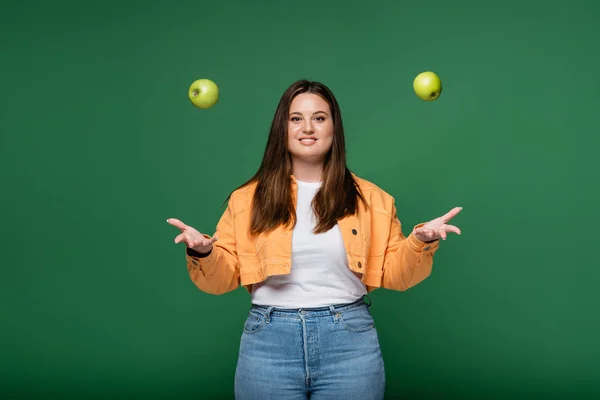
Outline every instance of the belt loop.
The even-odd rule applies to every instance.
[[[274,307],[275,306],[270,306],[265,313],[266,321],[267,325],[268,324],[270,323],[270,319],[271,313]]]
[[[333,305],[329,305],[329,307],[331,314],[332,314],[334,323],[338,323],[339,319],[339,315],[340,315]]]

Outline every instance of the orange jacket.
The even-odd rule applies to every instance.
[[[347,253],[349,268],[360,275],[369,292],[380,287],[395,290],[405,290],[418,284],[430,275],[433,263],[433,255],[439,245],[439,241],[428,243],[421,241],[411,234],[407,238],[402,234],[400,222],[397,217],[394,198],[372,183],[353,175],[369,206],[368,211],[359,201],[359,212],[355,215],[346,217],[338,221]],[[252,284],[262,281],[272,274],[289,274],[291,267],[291,229],[281,227],[273,231],[253,237],[248,234],[252,198],[256,184],[233,191],[227,207],[218,223],[215,234],[218,238],[209,254],[201,256],[190,250],[186,251],[187,268],[191,279],[198,288],[206,293],[218,295],[232,291],[242,285],[251,293]],[[297,189],[296,180],[292,175],[292,188],[294,195]]]

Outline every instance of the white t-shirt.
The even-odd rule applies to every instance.
[[[327,232],[315,235],[312,231],[315,226],[315,217],[311,208],[311,201],[322,183],[310,183],[298,181],[297,205],[296,210],[297,222],[292,233],[292,265],[290,274],[270,276],[263,282],[254,284],[251,295],[253,303],[281,308],[298,308],[321,307],[333,304],[349,303],[359,299],[362,295],[367,294],[366,288],[357,275],[348,268],[347,256],[340,230],[338,224]]]

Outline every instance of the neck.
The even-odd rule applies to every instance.
[[[323,167],[323,163],[315,163],[317,164],[302,162],[303,161],[293,160],[292,165],[293,175],[297,180],[305,182],[322,182]]]

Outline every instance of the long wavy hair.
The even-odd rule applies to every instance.
[[[322,83],[308,80],[297,80],[283,94],[276,109],[262,161],[258,171],[246,182],[240,186],[236,190],[257,182],[252,204],[250,230],[250,234],[254,235],[272,230],[281,225],[294,227],[296,222],[295,206],[291,184],[292,166],[290,153],[287,148],[289,110],[292,100],[298,95],[304,93],[313,93],[323,98],[329,105],[333,121],[333,138],[332,147],[325,157],[322,184],[311,203],[317,222],[313,233],[323,233],[335,226],[337,220],[357,212],[359,199],[367,204],[346,164],[345,136],[339,104],[330,89]]]

